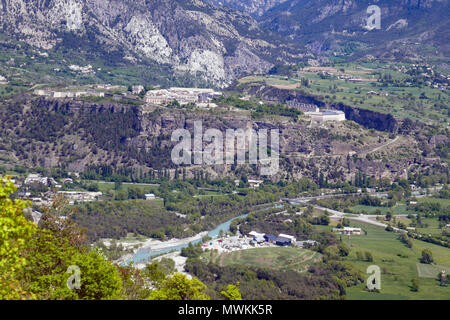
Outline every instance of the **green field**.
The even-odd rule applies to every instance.
[[[445,207],[450,206],[450,199],[439,198],[429,197],[420,197],[422,198],[417,198],[417,202],[419,203],[428,202],[433,202],[438,203],[442,206],[440,207]]]
[[[352,226],[364,228],[368,235],[355,236],[351,236],[350,241],[350,255],[344,259],[354,265],[365,274],[368,266],[373,265],[379,266],[381,270],[381,293],[370,293],[364,290],[365,283],[347,289],[347,299],[450,299],[450,287],[441,287],[436,279],[428,278],[419,278],[417,264],[420,260],[422,250],[426,248],[431,249],[436,265],[450,267],[450,249],[417,240],[413,240],[413,249],[407,248],[403,243],[398,240],[398,234],[385,231],[384,229],[369,225],[352,223]],[[356,251],[364,252],[370,251],[375,261],[371,262],[357,260]],[[419,292],[413,292],[410,287],[412,279],[419,279]]]
[[[375,212],[378,208],[381,212],[381,214],[386,215],[391,208],[394,214],[394,215],[399,214],[407,214],[411,213],[413,214],[417,212],[413,211],[408,211],[407,208],[406,204],[398,204],[392,208],[384,207],[379,207],[363,205],[357,205],[349,208],[354,212],[359,213],[363,213],[363,211],[368,214],[375,214]]]
[[[123,192],[128,193],[128,189],[131,187],[139,189],[143,192],[146,193],[155,193],[155,190],[156,192],[158,188],[157,186],[153,186],[136,184],[121,184],[119,190],[115,190],[115,184],[112,182],[104,182],[90,181],[86,181],[86,184],[95,183],[97,184],[100,192],[107,195],[108,193],[112,195],[114,195],[118,192]]]
[[[429,278],[436,279],[441,272],[441,271],[445,270],[446,274],[450,274],[450,267],[441,266],[437,265],[431,265],[427,264],[417,263],[417,268],[419,276],[419,277],[424,278]]]
[[[227,253],[219,254],[212,252],[208,252],[204,254],[206,258],[222,266],[235,265],[241,265],[280,270],[285,270],[306,271],[309,265],[320,260],[322,256],[318,253],[310,250],[287,247],[269,247],[265,248],[256,248],[244,250],[240,250]]]
[[[427,227],[423,228],[416,228],[416,229],[419,233],[426,234],[437,235],[441,235],[443,230],[439,228],[439,221],[436,219],[438,218],[422,218],[422,223],[424,223],[428,225]]]

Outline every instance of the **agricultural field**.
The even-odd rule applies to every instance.
[[[425,227],[417,227],[416,229],[419,233],[423,234],[440,235],[442,234],[443,229],[439,228],[439,221],[435,218],[422,218],[422,223],[423,223],[429,226]]]
[[[391,208],[385,207],[379,207],[363,205],[357,205],[349,208],[353,211],[351,212],[367,214],[371,215],[375,214],[378,209],[381,212],[378,214],[386,215],[389,210],[392,209],[394,215],[402,215],[411,213],[414,214],[418,212],[407,210],[406,204],[404,204],[400,203]]]
[[[141,184],[121,184],[118,190],[115,190],[115,184],[112,182],[93,182],[98,184],[99,190],[101,192],[105,194],[112,193],[119,191],[126,192],[127,194],[130,187],[138,189],[143,192],[146,193],[155,193],[156,190],[157,192],[158,186],[154,186]]]
[[[212,251],[206,252],[203,256],[210,261],[218,264],[222,266],[237,265],[251,266],[259,268],[263,268],[279,270],[292,270],[301,272],[307,270],[308,266],[321,260],[321,254],[310,250],[287,247],[268,247],[266,248],[255,248],[235,251],[227,253],[218,254]]]
[[[423,277],[424,271],[419,274],[418,267],[422,250],[426,248],[431,249],[435,263],[438,268],[446,267],[450,268],[450,249],[417,240],[413,240],[413,246],[411,249],[405,246],[398,238],[398,234],[386,231],[378,227],[360,223],[351,223],[351,227],[359,227],[366,231],[366,235],[354,235],[350,237],[350,255],[343,260],[349,262],[360,270],[364,275],[368,266],[373,265],[379,266],[381,270],[381,293],[372,293],[365,290],[365,283],[347,289],[347,299],[373,299],[377,300],[388,299],[393,299],[397,300],[406,299],[450,299],[450,287],[440,287],[437,278]],[[373,262],[362,261],[357,258],[357,251],[364,253],[367,251],[371,253],[373,257]],[[411,280],[416,278],[419,282],[419,291],[414,293],[411,289]]]

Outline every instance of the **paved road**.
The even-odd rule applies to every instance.
[[[339,218],[341,219],[345,217],[346,218],[352,220],[359,221],[365,223],[374,225],[385,228],[389,225],[386,224],[375,220],[370,219],[370,217],[386,217],[383,215],[363,215],[361,214],[357,216],[346,214],[346,213],[335,210],[330,209],[319,206],[313,205],[314,208],[322,210],[326,210],[328,212],[332,214],[329,218]],[[394,231],[407,233],[407,231],[394,227],[393,226]],[[406,215],[396,215],[396,217],[404,216],[408,216]]]
[[[294,202],[307,202],[311,200],[317,200],[329,198],[341,197],[357,195],[363,195],[367,194],[372,196],[383,197],[387,197],[389,193],[381,192],[369,192],[367,193],[356,193],[336,194],[326,194],[318,196],[303,197],[295,198],[282,198],[283,201]]]

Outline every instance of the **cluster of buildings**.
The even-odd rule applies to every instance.
[[[251,248],[267,246],[266,244],[259,245],[250,238],[246,237],[232,236],[227,235],[226,237],[221,238],[212,240],[202,245],[202,250],[213,250],[220,253],[225,252],[229,252],[233,251],[249,249]]]
[[[34,90],[34,94],[40,96],[45,96],[55,98],[73,98],[85,96],[103,97],[105,96],[105,92],[101,92],[93,90],[79,91],[57,91],[53,90],[37,89],[38,90]]]
[[[212,89],[190,88],[177,88],[173,87],[169,89],[163,89],[151,90],[146,93],[145,98],[145,102],[152,104],[159,104],[157,105],[165,104],[177,101],[181,104],[196,103],[208,103],[215,97],[223,95],[221,92],[216,92]]]
[[[295,108],[303,112],[319,112],[319,107],[316,105],[312,104],[308,104],[300,102],[296,100],[289,100],[286,102],[289,107]]]
[[[58,194],[60,194],[67,198],[69,200],[69,204],[73,204],[76,202],[89,202],[96,201],[100,199],[102,195],[102,192],[93,192],[73,191],[59,191]]]
[[[311,240],[297,241],[295,237],[290,235],[280,233],[279,235],[259,233],[255,231],[251,231],[249,234],[253,239],[254,242],[258,244],[267,243],[274,244],[278,246],[289,246],[294,245],[301,248],[306,247],[311,247],[317,244],[317,241]]]
[[[7,84],[8,83],[6,78],[4,76],[0,75],[0,84]]]
[[[248,179],[248,183],[250,187],[254,189],[259,187],[264,181],[262,180],[258,180]],[[241,180],[234,180],[235,186],[238,187],[240,183]]]
[[[357,77],[350,76],[346,75],[339,75],[338,78],[340,80],[342,80],[350,82],[363,82],[363,80],[361,78]]]
[[[138,95],[145,90],[144,86],[142,85],[136,85],[132,86],[132,94],[137,95]]]
[[[333,228],[333,232],[335,232],[339,234],[352,235],[360,235],[362,234],[362,230],[361,228],[345,227],[343,228]]]
[[[46,177],[39,174],[29,174],[22,184],[21,182],[12,180],[19,189],[19,198],[31,200],[33,204],[46,206],[51,205],[55,193],[64,196],[69,200],[69,204],[73,204],[76,202],[85,202],[96,201],[100,199],[102,195],[102,192],[67,191],[61,191],[49,190],[44,192],[34,193],[34,197],[32,190],[33,185],[40,184],[47,187],[52,187],[57,189],[61,189],[63,184],[69,184],[73,183],[73,179],[67,178],[62,179],[60,183],[51,177]]]
[[[227,236],[222,238],[214,239],[206,243],[202,244],[202,250],[213,250],[220,253],[227,252],[257,248],[281,246],[295,246],[301,248],[309,248],[318,244],[317,242],[312,240],[296,241],[295,237],[285,234],[279,234],[278,236],[271,234],[264,234],[253,231],[247,236]]]
[[[58,185],[56,181],[52,178],[47,177],[43,177],[39,174],[29,174],[25,180],[24,181],[24,185],[30,185],[35,183],[39,183],[47,186],[52,185]]]
[[[92,65],[82,66],[74,65],[70,65],[69,68],[71,71],[78,72],[83,74],[87,74],[94,73],[94,71]]]

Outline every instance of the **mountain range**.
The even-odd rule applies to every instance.
[[[345,60],[367,59],[407,59],[417,61],[426,59],[447,61],[450,54],[448,30],[450,26],[447,15],[450,9],[448,0],[381,0],[377,1],[331,0],[226,0],[151,0],[41,0],[37,1],[15,0],[1,0],[0,5],[0,47],[14,50],[28,46],[46,54],[57,53],[56,58],[70,65],[69,52],[89,64],[98,60],[129,65],[151,65],[168,67],[164,71],[167,76],[188,75],[219,87],[224,87],[243,75],[267,73],[275,65],[296,63],[308,61],[330,61],[334,56]],[[381,30],[367,30],[368,7],[373,4],[379,5],[381,12]]]
[[[306,46],[315,53],[325,53],[337,55],[353,55],[358,58],[363,54],[376,57],[402,59],[402,58],[419,59],[424,56],[433,56],[434,59],[448,57],[450,52],[448,31],[450,24],[448,17],[450,11],[449,0],[380,0],[376,1],[358,0],[287,0],[264,13],[260,20],[260,26],[289,38]],[[373,5],[379,6],[380,14],[380,28],[369,30],[368,25],[368,18],[372,16],[373,12],[369,7]]]
[[[259,28],[256,21],[247,14],[226,7],[219,8],[198,0],[108,0],[104,1],[88,0],[47,0],[43,1],[3,0],[0,3],[0,22],[2,34],[7,36],[5,42],[13,40],[23,42],[35,48],[48,51],[72,49],[80,53],[92,51],[104,52],[104,59],[112,59],[117,56],[131,63],[145,59],[157,64],[172,66],[175,73],[187,71],[196,76],[203,77],[216,85],[223,86],[235,78],[249,73],[264,73],[272,67],[274,60],[287,61],[290,57],[287,46]]]

